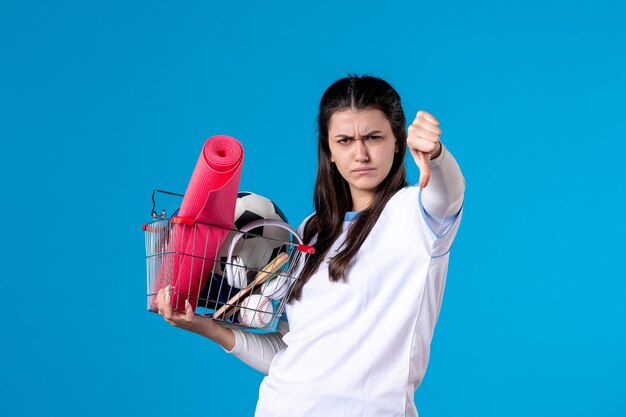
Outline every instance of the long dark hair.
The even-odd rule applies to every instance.
[[[390,172],[379,186],[372,204],[353,221],[341,250],[329,260],[329,273],[331,281],[345,281],[347,269],[353,257],[358,251],[369,234],[389,199],[399,190],[407,185],[405,168],[403,163],[406,150],[406,121],[399,94],[384,80],[370,76],[351,75],[335,82],[326,91],[321,98],[318,119],[318,169],[314,192],[315,213],[305,225],[303,241],[310,244],[315,237],[315,254],[310,256],[289,298],[289,302],[300,299],[303,287],[318,268],[332,245],[341,233],[345,214],[352,209],[352,200],[349,186],[330,159],[328,131],[330,118],[337,111],[347,109],[359,110],[366,109],[379,109],[389,121],[397,146]]]

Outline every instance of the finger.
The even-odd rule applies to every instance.
[[[409,139],[413,137],[417,137],[430,139],[432,141],[439,141],[439,133],[426,129],[424,125],[420,126],[411,125],[409,128]]]
[[[411,149],[411,152],[420,171],[420,175],[418,184],[421,189],[425,188],[429,182],[430,176],[430,170],[428,165],[428,161],[429,155],[423,152]]]
[[[156,296],[156,302],[157,310],[158,314],[162,314],[162,307],[164,303],[165,289],[166,288],[160,288]]]
[[[417,117],[421,117],[425,120],[437,126],[439,125],[439,122],[434,116],[427,112],[423,110],[419,110],[416,115],[416,120],[417,118]]]
[[[427,130],[440,135],[442,132],[439,126],[438,127],[438,122],[434,123],[423,116],[419,112],[415,119],[411,124],[411,126],[420,127]]]
[[[159,289],[156,295],[155,300],[156,304],[158,305],[161,299],[163,292],[163,288],[162,288],[160,289]]]
[[[423,119],[417,119],[409,126],[412,126],[416,128],[420,128],[438,135],[441,135],[442,131],[438,126],[434,124]]]
[[[167,320],[169,320],[173,317],[172,313],[171,298],[171,288],[169,285],[166,288],[163,305],[162,308],[162,316]]]
[[[185,301],[185,318],[190,322],[194,319],[195,313],[194,315],[194,310],[190,303],[188,299],[186,300]]]
[[[434,141],[429,139],[418,138],[410,140],[408,143],[409,148],[411,149],[429,154],[429,156],[434,153],[439,149],[439,140]]]

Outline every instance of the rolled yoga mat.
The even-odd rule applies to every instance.
[[[211,272],[218,253],[229,231],[220,228],[232,228],[243,160],[243,148],[237,140],[228,136],[213,136],[206,141],[190,180],[177,217],[181,219],[192,219],[196,222],[205,223],[220,227],[213,227],[197,223],[193,226],[175,223],[169,251],[176,252],[170,256],[173,260],[170,268],[161,268],[156,281],[155,292],[169,284],[173,285],[171,300],[174,310],[185,311],[185,300],[189,299],[191,306],[196,309],[197,300]]]

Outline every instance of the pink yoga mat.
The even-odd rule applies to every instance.
[[[213,136],[206,141],[187,188],[179,212],[178,218],[232,229],[243,159],[243,148],[237,140],[228,136]],[[172,307],[180,311],[185,310],[185,301],[187,297],[194,310],[197,304],[197,298],[212,270],[214,261],[226,237],[228,230],[196,223],[192,226],[176,224],[170,250],[174,252],[172,268],[163,268],[157,278],[156,290],[169,284],[173,284]]]

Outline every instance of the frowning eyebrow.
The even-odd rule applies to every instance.
[[[375,131],[371,131],[361,136],[362,137],[368,137],[373,135],[376,134],[382,133],[382,131],[378,130],[373,130]],[[346,139],[354,139],[354,137],[342,134],[334,136],[337,138]]]

